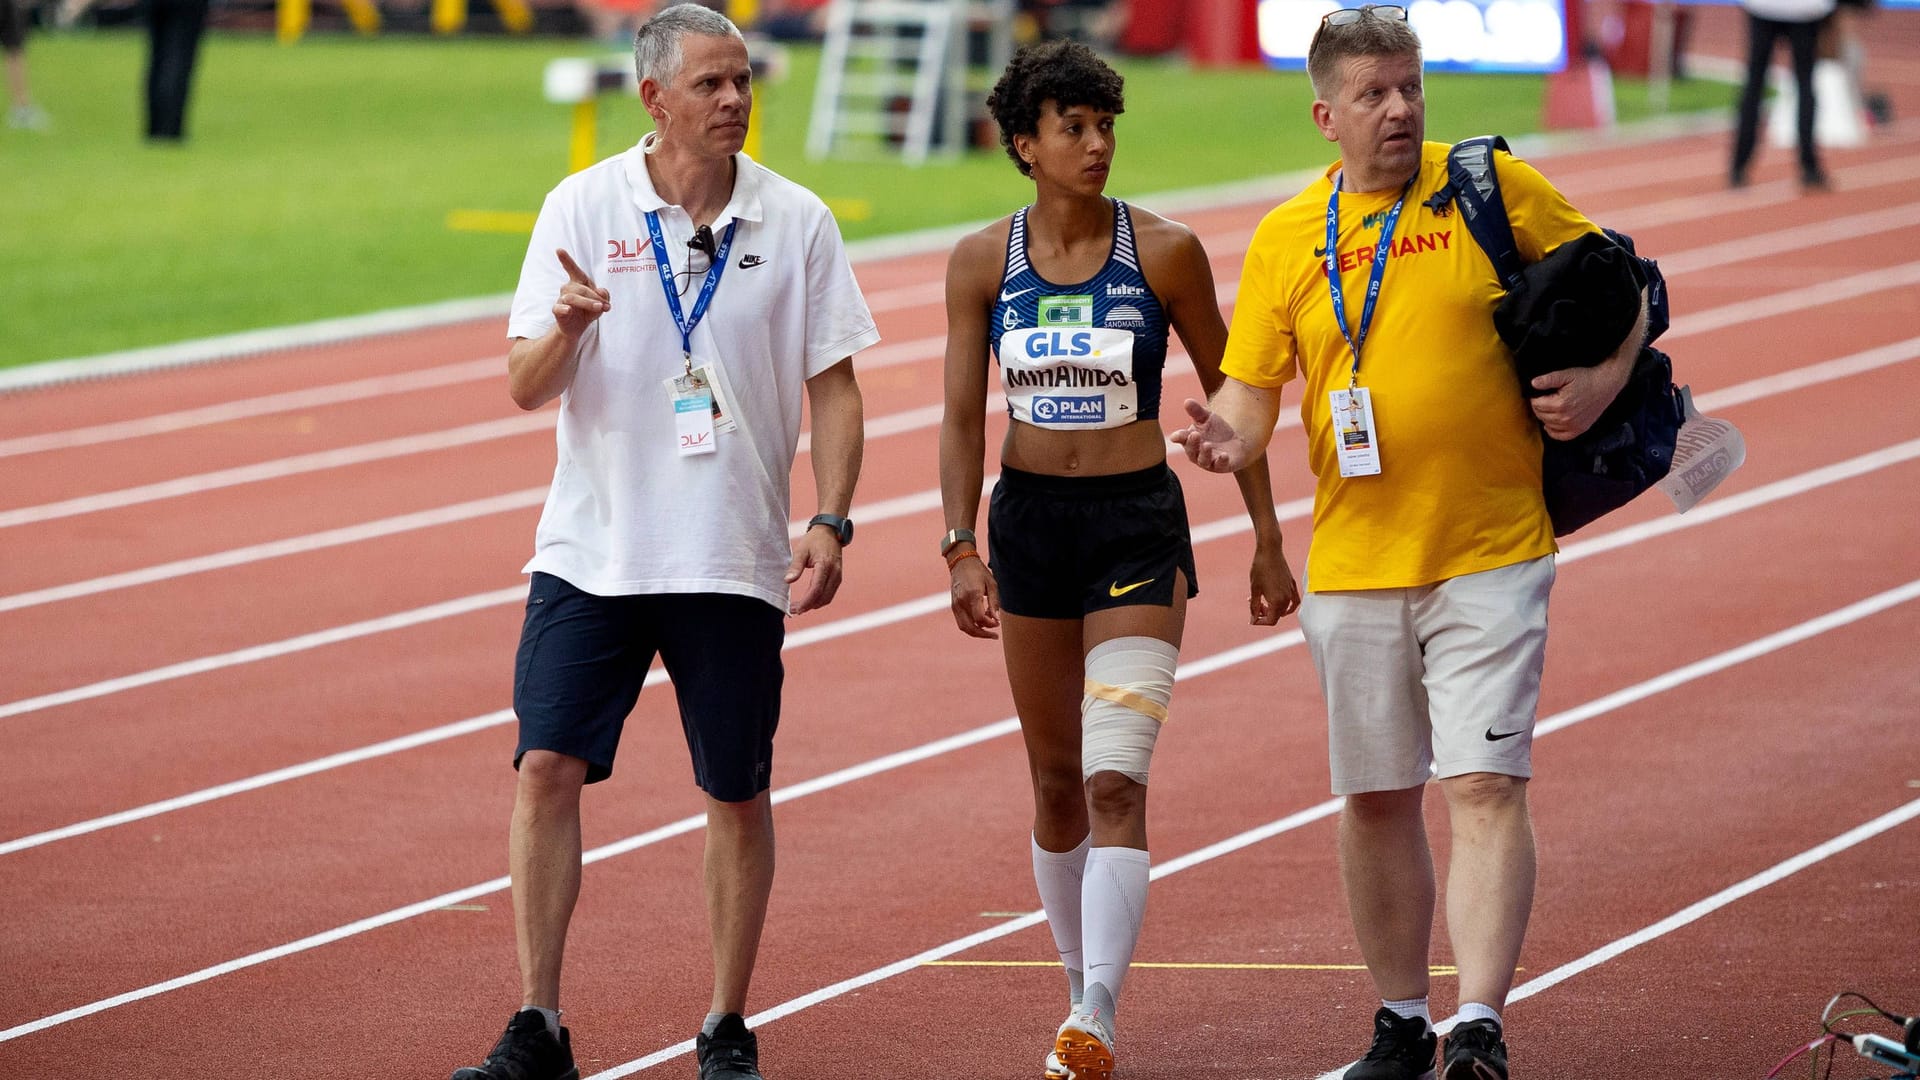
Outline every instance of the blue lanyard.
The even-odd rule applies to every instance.
[[[689,318],[684,315],[673,281],[674,276],[657,214],[649,211],[645,215],[656,259],[658,271],[669,308],[682,338],[684,359],[688,373],[692,372],[691,355],[691,334],[705,315],[725,267],[738,221],[730,223],[723,234]]]
[[[1410,178],[1383,222],[1381,235],[1375,246],[1366,298],[1363,305],[1357,337],[1349,332],[1338,263],[1338,200],[1342,177],[1336,173],[1326,215],[1324,258],[1334,315],[1353,356],[1350,387],[1356,386],[1362,348],[1366,340],[1382,285],[1393,234],[1407,195],[1417,177]]]

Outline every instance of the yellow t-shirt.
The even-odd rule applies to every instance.
[[[1443,216],[1423,204],[1446,183],[1447,143],[1427,142],[1419,174],[1400,215],[1359,370],[1359,383],[1371,393],[1381,474],[1341,478],[1328,392],[1347,387],[1353,358],[1334,315],[1322,257],[1326,212],[1337,162],[1320,180],[1267,215],[1256,230],[1245,263],[1222,368],[1227,375],[1258,388],[1274,388],[1305,372],[1301,414],[1317,484],[1307,576],[1313,591],[1411,587],[1520,562],[1556,551],[1541,492],[1541,434],[1490,316],[1503,293],[1490,261],[1464,227],[1453,204]],[[1597,230],[1534,169],[1505,153],[1495,153],[1495,166],[1522,260],[1533,263],[1567,240]],[[1399,195],[1399,190],[1340,194],[1337,250],[1349,327],[1356,337],[1381,224]]]

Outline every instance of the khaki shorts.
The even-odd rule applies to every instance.
[[[1419,587],[1306,593],[1298,616],[1328,706],[1332,789],[1337,795],[1422,786],[1432,774],[1442,779],[1474,772],[1531,777],[1530,752],[1546,641],[1548,596],[1556,574],[1552,555]]]

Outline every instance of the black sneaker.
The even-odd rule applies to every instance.
[[[701,1033],[695,1041],[700,1080],[764,1080],[758,1068],[757,1039],[747,1028],[741,1015],[729,1013],[723,1016],[712,1034]]]
[[[1494,1020],[1480,1019],[1460,1024],[1453,1029],[1445,1043],[1443,1080],[1508,1080],[1507,1051],[1500,1024]]]
[[[580,1080],[571,1053],[569,1030],[562,1026],[558,1039],[548,1032],[545,1019],[538,1012],[524,1010],[514,1013],[503,1034],[480,1066],[457,1069],[450,1080]]]
[[[1364,1057],[1344,1074],[1344,1080],[1432,1080],[1437,1039],[1426,1020],[1418,1017],[1404,1018],[1383,1006],[1375,1014],[1373,1043]]]

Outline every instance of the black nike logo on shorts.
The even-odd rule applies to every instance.
[[[1496,733],[1490,728],[1485,731],[1485,739],[1490,742],[1498,741],[1513,737],[1524,733],[1524,729],[1505,733]]]

